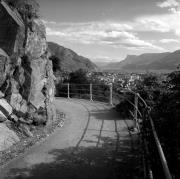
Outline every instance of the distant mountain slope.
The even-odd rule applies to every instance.
[[[180,50],[177,50],[177,51],[170,53],[163,58],[156,62],[151,63],[150,65],[149,63],[149,67],[153,69],[158,69],[156,70],[161,69],[174,70],[180,63]]]
[[[129,70],[152,70],[155,68],[151,68],[151,63],[154,63],[155,64],[160,60],[164,58],[168,55],[170,54],[167,52],[165,53],[150,53],[144,54],[137,56],[133,57],[133,58],[131,57],[128,62],[127,64],[127,62],[123,64],[123,68]],[[127,59],[126,57],[125,62]]]
[[[83,69],[89,71],[96,71],[98,70],[97,66],[93,63],[87,58],[80,56],[73,51],[57,44],[53,42],[48,42],[48,46],[49,50],[52,55],[57,57],[60,61],[59,63],[62,70],[64,70],[70,72],[75,71],[79,69]]]
[[[180,50],[177,50],[177,51],[170,53],[171,52],[159,53],[147,53],[140,55],[128,55],[123,61],[115,63],[111,63],[102,68],[104,69],[107,70],[113,70],[130,71],[134,72],[151,71],[170,71],[175,70],[178,65],[179,63],[180,65]]]

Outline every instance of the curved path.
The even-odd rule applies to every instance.
[[[76,100],[59,98],[55,101],[57,109],[58,109],[66,114],[66,120],[63,128],[58,128],[47,140],[40,144],[36,145],[29,150],[22,156],[14,160],[2,169],[0,175],[0,179],[122,179],[130,179],[139,178],[138,175],[139,165],[140,161],[138,147],[138,137],[135,135],[130,135],[127,129],[127,125],[129,125],[130,121],[121,120],[118,114],[107,104],[98,102],[91,102],[84,100]]]

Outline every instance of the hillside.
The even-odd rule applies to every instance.
[[[53,42],[48,42],[48,47],[51,54],[52,55],[58,57],[56,58],[60,61],[55,63],[60,65],[58,66],[63,70],[69,72],[75,71],[79,69],[83,69],[89,71],[97,71],[98,67],[87,58],[78,55],[78,54],[71,50],[57,44]]]
[[[174,70],[180,63],[180,50],[178,50],[174,52],[167,55],[163,58],[156,62],[156,63],[154,62],[150,64],[150,67],[154,69],[163,69]]]
[[[139,55],[128,55],[123,61],[114,63],[110,63],[103,67],[104,70],[112,70],[131,71],[135,72],[152,71],[170,71],[175,70],[178,65],[179,63],[180,65],[180,50],[177,50],[177,51],[170,53],[171,52],[159,53],[147,53]]]

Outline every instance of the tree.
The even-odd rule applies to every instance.
[[[71,84],[89,84],[89,80],[88,80],[86,71],[82,70],[84,69],[80,69],[74,72],[72,72],[69,74],[69,78],[68,82]]]
[[[158,80],[158,79],[157,75],[151,74],[146,74],[143,79],[142,83],[144,86],[150,88],[148,87],[152,88],[155,88],[159,85]]]
[[[55,73],[59,71],[63,71],[61,70],[60,59],[59,58],[53,55],[49,58],[52,62],[53,66],[53,72]]]
[[[162,144],[163,142],[165,152],[171,169],[178,179],[180,176],[179,170],[180,168],[180,162],[178,159],[178,157],[180,153],[180,140],[179,142],[180,134],[180,83],[180,71],[178,70],[168,75],[166,84],[165,89],[161,95],[158,102],[156,107],[154,110],[154,114],[157,118],[155,122],[157,130],[161,139]]]
[[[59,96],[63,97],[67,97],[67,83],[71,84],[70,85],[70,96],[73,97],[77,97],[79,95],[84,95],[88,94],[89,96],[89,81],[86,74],[86,71],[85,71],[81,69],[70,73],[68,79],[65,79],[62,84],[61,82],[56,85],[56,95]],[[54,56],[53,59],[55,59]],[[58,65],[57,63],[56,65]]]

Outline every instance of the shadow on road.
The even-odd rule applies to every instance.
[[[114,109],[110,109],[108,110],[104,109],[102,110],[97,110],[99,111],[95,110],[93,110],[91,111],[92,117],[93,115],[96,119],[101,120],[114,120],[115,119],[120,120],[120,116],[119,113],[117,113]]]
[[[112,139],[108,137],[101,137],[101,141],[103,141],[102,147],[79,147],[78,149],[75,147],[71,147],[63,149],[55,149],[49,152],[49,154],[54,156],[54,161],[50,163],[43,163],[35,165],[30,168],[24,168],[20,169],[16,168],[9,170],[9,176],[5,179],[122,179],[134,179],[139,178],[139,156],[137,148],[133,152],[129,146],[129,139],[126,140],[124,137],[122,141],[119,139]]]
[[[139,179],[141,174],[141,168],[139,150],[139,141],[133,139],[133,148],[132,145],[132,138],[128,134],[121,136],[117,126],[117,121],[121,120],[119,114],[114,111],[113,109],[109,111],[105,109],[103,110],[98,110],[90,111],[87,123],[81,137],[76,146],[62,149],[54,149],[49,151],[47,155],[52,155],[53,161],[46,163],[35,164],[28,168],[14,168],[9,171],[8,176],[4,179]],[[80,144],[82,140],[88,142],[95,142],[90,140],[89,141],[84,139],[86,134],[89,130],[96,130],[96,135],[94,135],[96,139],[96,145],[94,146],[81,147]],[[112,132],[116,134],[116,138],[102,135],[104,123],[107,119],[114,123],[115,128],[111,131],[106,130],[106,132]],[[95,129],[89,129],[90,117],[103,121],[102,122],[99,130]]]

